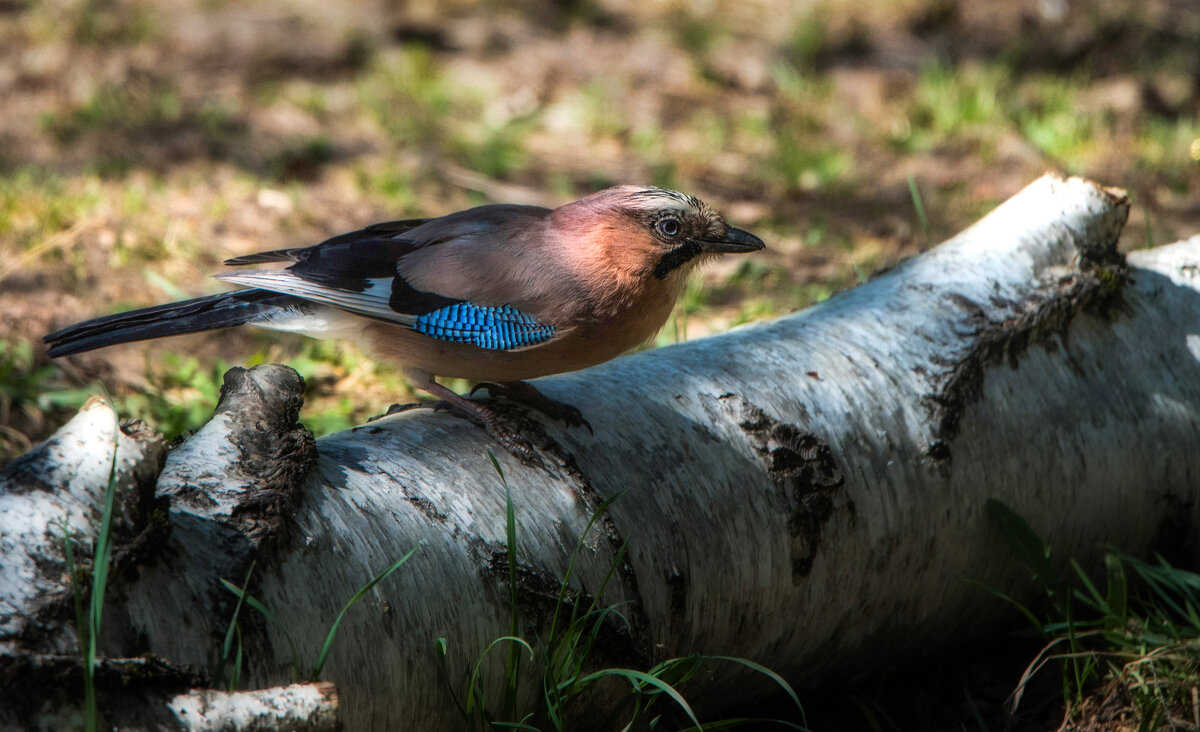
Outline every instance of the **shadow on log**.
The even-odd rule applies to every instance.
[[[972,580],[1021,600],[1034,594],[984,510],[989,498],[1007,503],[1053,544],[1056,556],[1094,564],[1106,542],[1138,555],[1156,549],[1194,565],[1200,454],[1200,238],[1122,258],[1115,247],[1129,208],[1123,192],[1047,175],[952,240],[814,308],[767,324],[623,358],[583,372],[538,381],[548,395],[580,406],[596,432],[566,431],[516,407],[503,408],[538,447],[543,464],[529,467],[495,450],[512,493],[517,525],[518,599],[525,638],[544,632],[575,545],[583,542],[567,599],[619,603],[629,623],[609,627],[598,663],[636,666],[695,653],[743,657],[764,664],[798,686],[853,675],[993,632],[1010,611]],[[213,420],[159,463],[143,439],[122,437],[119,505],[144,504],[144,472],[157,473],[157,513],[130,511],[121,537],[139,537],[153,514],[166,526],[127,555],[107,603],[101,651],[116,658],[149,652],[166,661],[181,692],[190,673],[210,681],[236,599],[218,580],[242,581],[254,561],[249,590],[277,619],[241,611],[250,687],[288,683],[297,664],[306,673],[338,612],[359,587],[416,545],[420,551],[344,617],[324,675],[340,689],[342,722],[350,729],[451,729],[462,725],[453,700],[487,644],[511,631],[504,486],[490,462],[487,436],[448,413],[406,412],[315,441],[295,423],[302,383],[288,368],[232,369]],[[78,536],[93,536],[113,441],[112,412],[94,403],[51,440],[0,473],[0,653],[0,721],[31,724],[46,710],[11,701],[30,692],[20,664],[38,654],[67,654],[73,647],[57,521],[65,516]],[[710,687],[691,697],[707,712],[772,691],[761,675],[721,667]],[[585,720],[610,700],[603,692],[572,710]],[[486,687],[500,690],[503,663],[484,665]],[[438,676],[437,639],[446,639],[448,680]],[[79,703],[64,684],[54,707]]]

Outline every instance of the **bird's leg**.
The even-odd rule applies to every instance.
[[[592,427],[575,406],[561,402],[548,397],[530,383],[521,381],[499,383],[483,382],[476,385],[470,392],[472,396],[481,389],[486,390],[490,397],[500,396],[535,409],[552,418],[560,420],[569,427],[583,426],[587,428],[590,434],[594,434]]]
[[[420,388],[443,400],[456,412],[482,427],[494,439],[509,452],[523,461],[532,463],[536,458],[536,454],[530,442],[501,424],[498,414],[485,405],[462,396],[431,379]]]

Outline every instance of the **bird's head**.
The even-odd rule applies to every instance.
[[[561,230],[570,231],[582,253],[591,260],[635,276],[660,280],[679,280],[698,263],[713,256],[729,253],[747,253],[765,248],[763,241],[746,231],[729,226],[718,212],[695,197],[674,191],[653,187],[626,185],[603,190],[555,210],[552,223]]]

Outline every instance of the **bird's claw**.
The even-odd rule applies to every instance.
[[[437,404],[434,408],[447,408],[480,427],[508,452],[527,464],[540,465],[541,461],[531,442],[504,425],[499,415],[485,404],[468,399],[439,384],[432,380],[422,388],[435,396],[441,397],[443,401]]]
[[[568,428],[583,426],[594,436],[594,430],[577,407],[548,397],[528,382],[518,381],[504,383],[482,382],[475,385],[470,392],[471,397],[481,390],[485,390],[489,397],[503,397],[509,400],[523,404],[565,424]]]
[[[594,435],[594,430],[590,424],[583,416],[581,410],[570,404],[559,402],[554,402],[557,408],[553,411],[541,410],[549,416],[556,418],[563,422],[568,428],[575,427],[583,427],[587,429],[590,435]]]
[[[526,464],[539,464],[541,460],[529,440],[508,429],[498,425],[492,426],[484,425],[484,428],[492,438],[510,453]]]
[[[531,442],[527,439],[502,424],[498,415],[485,407],[479,406],[479,411],[464,408],[449,402],[442,402],[446,408],[467,419],[481,428],[494,440],[508,452],[526,464],[537,464],[541,462]]]
[[[473,397],[481,390],[486,390],[489,397],[494,397],[503,392],[503,387],[499,384],[491,382],[478,382],[468,393],[468,397]]]

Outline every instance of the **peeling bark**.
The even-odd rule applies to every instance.
[[[518,526],[518,596],[528,638],[544,629],[576,542],[583,545],[567,600],[584,604],[599,591],[622,546],[628,549],[600,601],[623,604],[630,628],[613,626],[604,640],[605,663],[641,663],[697,652],[745,657],[770,666],[798,685],[849,675],[988,632],[1009,610],[965,580],[981,582],[1020,600],[1032,592],[985,515],[989,497],[1007,503],[1053,543],[1056,557],[1092,562],[1108,541],[1136,554],[1165,546],[1194,564],[1200,459],[1200,238],[1122,258],[1115,248],[1129,205],[1120,192],[1047,176],[947,243],[806,312],[725,335],[626,357],[586,371],[538,381],[546,395],[581,406],[596,433],[565,430],[515,406],[499,405],[537,445],[543,465],[527,466],[496,450],[512,492]],[[510,630],[504,487],[490,464],[486,435],[454,415],[414,409],[314,442],[294,421],[302,384],[290,370],[275,366],[232,371],[212,422],[169,454],[156,486],[171,534],[122,573],[106,610],[105,653],[130,657],[147,650],[179,669],[211,674],[235,598],[218,585],[222,577],[240,584],[253,560],[250,591],[275,612],[277,626],[242,608],[251,685],[267,686],[291,679],[290,634],[303,667],[311,662],[340,607],[376,573],[419,543],[418,553],[346,615],[325,674],[341,691],[344,723],[351,729],[449,729],[460,724],[434,653],[435,640],[446,638],[450,684],[459,685],[487,644]],[[51,527],[62,514],[82,536],[94,527],[101,470],[72,481],[27,466],[0,474],[0,517],[27,501],[19,540],[0,546],[0,682],[21,689],[15,663],[42,647],[26,641],[37,609],[64,593]],[[761,678],[731,672],[695,700],[708,709],[764,691]],[[80,415],[110,427],[83,452],[111,456],[113,427],[93,409]],[[81,474],[89,459],[60,454],[61,470]],[[0,722],[31,719],[10,702],[0,704]],[[130,512],[124,537],[136,535],[147,513]],[[618,493],[589,534],[581,537],[591,515]],[[70,651],[70,635],[41,650]],[[498,684],[499,662],[485,671]]]
[[[288,730],[294,732],[332,732],[338,729],[336,689],[332,683],[293,684],[271,689],[230,693],[207,690],[197,690],[175,696],[166,704],[172,716],[168,723],[181,729],[198,732],[234,730]]]

